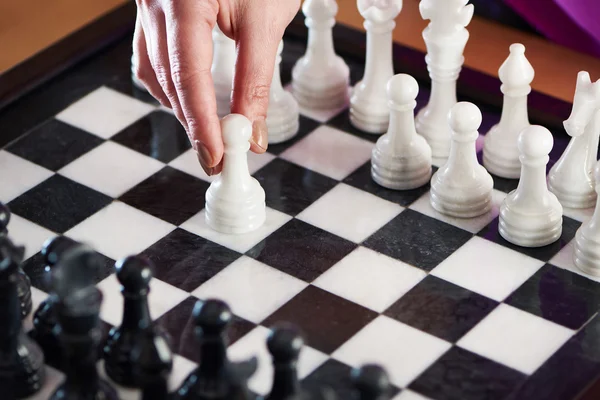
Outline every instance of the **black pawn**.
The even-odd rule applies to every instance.
[[[23,332],[21,317],[21,306],[18,294],[18,268],[24,254],[24,247],[17,247],[6,237],[0,237],[0,379],[1,397],[10,399],[27,397],[39,391],[45,381],[44,356],[40,347]]]
[[[149,310],[148,302],[149,286],[152,276],[150,261],[140,256],[130,256],[118,261],[115,266],[117,277],[122,286],[122,293],[124,300],[123,316],[121,325],[110,330],[104,350],[105,369],[108,376],[118,384],[128,387],[141,387],[141,383],[136,381],[135,363],[131,354],[137,346],[142,354],[149,353],[160,351],[171,353],[169,341],[165,332],[153,324]],[[170,372],[172,368],[172,354],[164,354],[162,358],[153,360],[154,365],[147,366],[158,371],[152,371],[160,375],[160,371]]]
[[[18,296],[20,302],[21,318],[24,319],[32,310],[31,285],[30,279],[19,265],[15,278],[16,280]],[[0,203],[0,236],[8,236],[8,225],[10,221],[10,211],[6,205]]]
[[[54,332],[55,328],[58,323],[58,317],[56,313],[56,304],[57,298],[51,294],[38,306],[33,315],[33,329],[30,334],[33,339],[40,345],[45,354],[46,362],[54,367],[58,367],[61,359],[61,346]],[[80,245],[80,243],[64,236],[58,236],[46,241],[42,249],[41,253],[44,258],[47,279],[49,282],[52,270],[66,253]]]
[[[266,400],[297,400],[307,398],[302,392],[298,378],[297,368],[297,364],[300,352],[304,345],[304,341],[299,331],[293,326],[286,324],[278,324],[272,331],[267,340],[267,347],[272,357],[274,370],[274,375],[272,389]]]
[[[230,309],[223,301],[210,299],[205,301],[199,300],[194,307],[193,314],[196,335],[200,346],[200,362],[198,367],[186,378],[175,396],[176,399],[185,400],[245,400],[250,398],[250,394],[247,388],[247,379],[256,371],[257,365],[256,357],[245,363],[233,364],[228,360],[226,352],[227,346],[226,331],[231,323],[233,317]]]
[[[133,349],[132,356],[135,378],[142,390],[141,400],[168,400],[170,397],[168,389],[168,379],[170,371],[163,366],[172,364],[172,354],[170,350],[166,351],[166,343],[160,346],[138,346]],[[150,329],[144,333],[149,337],[141,340],[150,340],[156,337]]]
[[[391,389],[391,385],[388,374],[386,372],[381,366],[373,364],[368,364],[352,371],[352,380],[355,388],[358,392],[360,400],[386,400],[390,398]]]
[[[64,381],[51,396],[49,400],[119,400],[116,391],[105,381],[99,378],[96,365],[98,358],[98,353],[97,349],[102,337],[99,314],[102,301],[102,292],[92,284],[82,285],[93,273],[95,252],[86,246],[79,246],[65,254],[59,265],[52,272],[52,281],[54,292],[57,297],[56,308],[58,323],[55,329],[61,344],[64,359],[63,366],[66,376]]]

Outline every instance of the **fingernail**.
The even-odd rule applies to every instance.
[[[210,153],[206,147],[201,143],[199,141],[195,141],[195,148],[199,162],[206,173],[209,176],[213,175],[214,168],[208,166],[212,164],[212,157]]]
[[[259,119],[254,121],[253,126],[252,138],[251,139],[253,143],[262,149],[266,151],[268,146],[268,130],[267,125],[265,119]]]

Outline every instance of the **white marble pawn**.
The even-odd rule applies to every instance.
[[[250,140],[252,133],[252,124],[245,116],[238,114],[231,114],[221,119],[221,126],[225,150],[222,172],[211,184],[206,194],[205,218],[208,225],[213,229],[219,232],[229,234],[241,234],[256,230],[262,226],[266,218],[265,192],[257,180],[250,175],[248,167],[247,154],[250,148]]]
[[[420,12],[423,19],[429,19],[430,23],[423,32],[423,36],[427,49],[426,61],[431,81],[431,92],[428,104],[417,114],[416,121],[417,132],[423,136],[431,146],[434,159],[443,162],[448,156],[450,151],[451,133],[447,119],[449,111],[457,103],[456,85],[464,60],[463,52],[469,37],[469,33],[465,27],[470,23],[475,9],[472,4],[467,5],[468,0],[420,0]]]
[[[212,31],[213,45],[213,58],[211,70],[215,91],[217,103],[217,115],[222,118],[230,113],[230,107],[234,74],[236,58],[236,48],[235,41],[226,36],[219,28],[216,24]]]
[[[585,273],[595,276],[600,276],[600,162],[596,162],[594,174],[595,182],[595,190],[598,195],[596,197],[596,207],[591,218],[580,226],[576,233],[573,257],[575,266]]]
[[[478,107],[471,103],[465,102],[460,102],[453,106],[449,115],[449,124],[452,130],[452,139],[449,157],[446,162],[433,176],[431,180],[431,205],[437,211],[448,216],[460,218],[472,218],[486,213],[491,209],[492,203],[493,179],[484,167],[479,164],[476,153],[476,141],[479,135],[478,130],[482,121],[482,114]]]
[[[302,10],[305,17],[305,24],[308,29],[308,40],[306,52],[296,63],[292,70],[292,91],[300,106],[309,109],[335,109],[343,106],[348,102],[349,69],[344,60],[335,53],[332,34],[332,29],[336,22],[335,17],[338,11],[338,6],[335,0],[305,0],[302,6]]]
[[[507,195],[500,208],[499,227],[499,232],[502,237],[509,242],[522,247],[541,247],[552,243],[559,239],[562,233],[562,219],[563,209],[556,196],[549,191],[546,182],[546,166],[549,160],[549,154],[553,146],[553,137],[549,130],[542,126],[532,125],[521,132],[518,138],[518,145],[522,167],[518,187]]]
[[[387,133],[379,138],[372,152],[372,163],[371,174],[374,181],[380,185],[390,189],[403,190],[418,188],[428,183],[431,177],[432,169],[432,163],[431,150],[425,139],[416,133],[414,118],[414,110],[419,89],[418,83],[411,75],[399,74],[391,78],[387,85],[388,104],[390,111],[390,120]]]
[[[501,90],[504,95],[502,113],[499,123],[493,126],[485,136],[483,151],[483,164],[489,172],[503,178],[516,179],[520,177],[521,164],[519,160],[519,151],[517,145],[518,135],[524,129],[530,126],[527,101],[531,89],[530,85],[534,78],[535,72],[525,55],[525,46],[517,43],[510,46],[510,53],[508,57],[499,69],[499,77],[502,83]]]
[[[298,132],[299,126],[299,106],[297,101],[292,94],[284,89],[281,82],[280,72],[281,54],[283,50],[283,41],[281,41],[278,48],[274,72],[270,89],[270,95],[266,121],[268,129],[268,136],[269,142],[274,144],[283,142],[288,140],[295,136]]]
[[[385,132],[389,123],[389,111],[387,107],[386,84],[394,74],[392,52],[393,48],[392,33],[395,26],[395,19],[399,14],[402,8],[402,0],[387,0],[383,1],[365,0],[357,0],[358,10],[365,20],[364,26],[367,32],[366,59],[365,70],[362,80],[354,86],[350,100],[350,122],[357,128],[367,133],[380,134]]]
[[[589,73],[581,71],[578,75],[572,110],[570,116],[563,124],[567,132],[571,137],[569,144],[557,162],[551,169],[548,175],[548,185],[551,192],[555,194],[564,207],[575,208],[588,208],[593,206],[596,200],[595,183],[593,172],[597,157],[598,145],[598,138],[600,134],[600,79],[592,84]]]

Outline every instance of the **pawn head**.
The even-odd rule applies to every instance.
[[[49,239],[42,245],[41,253],[44,257],[45,263],[50,266],[52,266],[58,263],[63,254],[70,250],[79,245],[79,243],[65,236],[60,235]]]
[[[545,127],[537,125],[533,125],[524,129],[519,135],[517,144],[520,152],[522,154],[529,157],[536,158],[548,156],[553,147],[553,137],[550,131]]]
[[[10,212],[8,208],[5,204],[1,203],[0,204],[0,233],[6,230],[8,226],[8,224],[10,220]]]
[[[123,287],[124,291],[131,293],[137,293],[149,290],[149,284],[152,278],[152,266],[150,260],[142,256],[136,255],[126,257],[117,261],[115,265],[116,275],[119,281]]]
[[[298,329],[289,324],[279,324],[274,327],[267,340],[267,347],[275,362],[282,363],[291,362],[298,359],[301,350],[304,344],[304,341]]]
[[[323,19],[334,18],[338,11],[338,6],[335,0],[307,0],[303,2],[302,9],[303,14],[308,18]]]
[[[360,394],[360,399],[373,399],[377,398],[389,391],[391,385],[388,374],[381,366],[374,364],[366,364],[359,368],[353,370],[351,378],[355,388]]]
[[[224,145],[227,147],[234,147],[247,145],[252,135],[252,124],[248,118],[240,114],[230,114],[221,119],[221,127]]]
[[[482,121],[482,114],[478,107],[472,103],[468,102],[459,102],[453,106],[449,114],[449,121],[451,128],[454,132],[459,134],[463,133],[470,133],[479,129]]]
[[[389,79],[387,86],[387,94],[389,101],[390,101],[398,105],[411,104],[416,98],[419,91],[419,87],[417,81],[411,76],[407,74],[398,74]]]
[[[193,310],[193,316],[196,327],[200,329],[203,334],[214,335],[218,335],[222,333],[232,320],[232,312],[226,303],[220,300],[214,299],[210,299],[206,300],[199,300],[197,301]]]

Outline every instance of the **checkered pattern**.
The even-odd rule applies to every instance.
[[[307,344],[299,362],[300,375],[306,385],[330,384],[342,398],[349,398],[349,369],[370,361],[382,364],[389,372],[398,400],[423,399],[571,399],[600,369],[600,349],[597,312],[600,304],[600,283],[582,276],[571,264],[572,239],[585,214],[574,213],[564,219],[563,237],[555,244],[539,249],[516,248],[497,234],[499,204],[516,182],[497,179],[492,212],[470,220],[443,217],[430,207],[428,187],[403,192],[387,190],[375,184],[370,177],[370,153],[377,136],[364,134],[349,126],[347,108],[330,112],[302,112],[299,135],[287,143],[272,145],[265,155],[249,155],[250,171],[265,188],[268,208],[266,224],[258,231],[234,237],[217,233],[207,227],[204,217],[204,196],[211,180],[202,171],[184,133],[171,112],[103,85],[0,151],[0,189],[0,200],[8,204],[14,215],[9,229],[15,240],[28,246],[25,269],[32,279],[34,304],[38,304],[47,296],[41,256],[37,252],[45,239],[59,233],[91,244],[106,260],[96,279],[105,299],[100,315],[107,326],[121,323],[122,301],[112,265],[116,259],[135,253],[145,254],[156,264],[149,298],[151,315],[171,334],[176,360],[170,383],[174,389],[199,360],[189,317],[195,300],[216,297],[227,301],[236,315],[231,331],[229,352],[232,360],[257,355],[261,366],[249,383],[254,392],[265,395],[271,386],[272,371],[265,341],[270,325],[281,320],[293,322],[303,330]],[[62,378],[62,373],[51,369],[45,390],[35,398],[43,399]],[[489,127],[500,118],[498,114],[484,113],[484,125]],[[119,389],[123,399],[135,398],[135,391]],[[418,103],[421,108],[429,94],[422,88]],[[294,65],[284,54],[285,65]],[[549,397],[537,395],[542,388]]]

